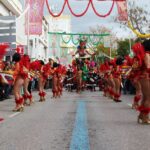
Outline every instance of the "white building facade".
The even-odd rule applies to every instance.
[[[21,0],[0,0],[0,16],[5,16],[5,17],[9,16],[13,16],[14,19],[10,21],[11,20],[4,20],[2,24],[4,24],[5,21],[8,26],[8,22],[10,22],[10,25],[13,21],[14,23],[13,29],[14,33],[12,34],[11,32],[9,36],[8,34],[8,39],[10,39],[11,34],[13,35],[13,39],[15,40],[13,43],[15,47],[13,47],[14,49],[17,45],[21,45],[24,46],[24,53],[25,53],[29,54],[32,59],[40,59],[44,60],[48,58],[48,35],[49,27],[48,23],[45,18],[46,17],[43,17],[42,26],[42,34],[40,35],[26,35],[25,32],[25,16],[27,12],[25,14],[23,11]],[[3,34],[2,36],[1,34],[1,28],[0,30],[0,36],[4,37],[7,33],[5,34],[2,30]],[[1,18],[0,20],[0,25],[1,23]],[[1,41],[4,42],[6,41]],[[14,29],[15,27],[15,31]],[[15,39],[14,37],[15,35]]]
[[[44,61],[48,60],[49,56],[48,58],[48,36],[49,26],[48,22],[45,17],[43,17],[42,26],[42,34],[40,35],[30,35],[29,38],[29,50],[28,52],[32,59],[37,59],[46,60]]]
[[[17,35],[16,30],[17,32],[16,25],[16,18],[19,17],[22,12],[22,6],[20,0],[0,0],[0,42],[5,42],[9,43],[10,47],[9,51],[6,54],[5,60],[11,60],[11,58],[15,51],[13,49],[17,48],[16,47],[17,41]]]
[[[68,64],[68,59],[70,59],[70,55],[68,55],[68,52],[70,48],[70,47],[69,43],[68,45],[63,43],[60,36],[56,36],[56,35],[49,34],[48,36],[49,40],[49,48],[48,53],[49,57],[55,59],[57,56],[60,60],[60,62],[66,65]],[[71,31],[71,16],[69,15],[61,15],[60,17],[54,18],[49,15],[50,16],[46,16],[47,19],[49,24],[49,32],[58,32],[63,33],[61,32],[70,33]]]

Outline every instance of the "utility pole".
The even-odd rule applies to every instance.
[[[110,60],[111,58],[112,46],[111,39],[111,35],[110,37]]]
[[[28,15],[28,24],[27,22],[28,27],[27,40],[27,54],[29,54],[29,21],[30,9],[30,5],[29,3],[29,7],[27,15]]]
[[[28,5],[26,4],[26,0],[24,0],[23,3],[24,7],[23,5],[25,11],[26,7],[28,7],[29,6],[28,10],[27,11],[27,16],[26,14],[27,18],[27,25],[25,27],[27,30],[27,51],[26,52],[29,56],[29,28],[30,22],[29,24],[30,18],[29,20],[30,15],[30,4],[28,0]],[[25,18],[26,18],[26,17],[25,16]],[[25,19],[25,21],[26,21],[26,20]]]
[[[129,50],[131,54],[131,38],[129,38]]]

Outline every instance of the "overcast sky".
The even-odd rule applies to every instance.
[[[112,19],[118,15],[116,4],[110,16],[103,18],[97,17],[94,13],[91,7],[90,8],[85,16],[81,17],[77,17],[77,18],[73,16],[71,17],[72,19],[72,32],[87,32],[89,31],[89,27],[95,27],[98,25],[102,25],[107,27],[110,29],[120,37],[127,36],[125,37],[132,36],[133,34],[130,30],[126,31],[123,30],[125,29],[120,29],[119,24],[115,23]],[[112,4],[112,1],[102,2],[95,0],[94,1],[94,3],[99,13],[104,14],[108,12]],[[73,10],[77,13],[78,12],[80,12],[85,9],[86,6],[88,2],[87,1],[69,0]],[[49,0],[49,5],[53,5],[57,6],[58,12],[61,8],[64,0]],[[146,5],[150,6],[150,0],[127,0],[130,1],[136,1],[137,5],[139,5],[145,7],[145,5]],[[71,14],[68,9],[67,6],[64,12],[66,14]],[[150,12],[150,7],[146,7]],[[48,13],[46,9],[45,8],[45,12]]]
[[[133,34],[129,29],[128,32],[123,30],[125,29],[120,29],[119,24],[115,23],[114,24],[113,18],[117,16],[118,12],[117,11],[116,4],[110,16],[103,18],[97,17],[94,13],[91,7],[90,8],[85,16],[81,17],[77,17],[72,16],[68,9],[67,5],[64,12],[64,14],[66,14],[71,15],[72,27],[72,32],[87,32],[89,31],[89,27],[95,27],[98,25],[102,25],[107,27],[110,29],[120,37],[132,35]],[[102,2],[95,0],[93,0],[96,7],[99,13],[104,14],[108,12],[112,4],[112,1]],[[83,11],[87,5],[88,1],[70,0],[69,1],[73,10],[77,13],[79,13]],[[57,10],[58,13],[62,7],[64,0],[49,0],[49,5],[52,6],[56,6]],[[136,1],[136,4],[142,6],[147,9],[149,9],[150,12],[150,0],[127,0],[130,1]],[[47,7],[45,7],[45,11],[44,9],[45,14],[48,14]],[[149,7],[145,7],[145,5],[149,6]]]

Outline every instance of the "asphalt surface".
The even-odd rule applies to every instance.
[[[35,104],[29,107],[25,107],[25,111],[20,113],[21,112],[13,113],[12,110],[14,106],[14,102],[13,98],[0,102],[0,118],[3,118],[5,120],[0,121],[0,150],[150,150],[150,126],[146,125],[141,125],[137,124],[137,118],[138,112],[131,109],[132,97],[134,96],[124,95],[122,97],[123,103],[116,103],[111,100],[107,98],[102,96],[102,93],[98,91],[96,92],[85,91],[80,94],[73,92],[72,93],[65,91],[60,99],[52,99],[51,97],[52,93],[49,89],[47,92],[47,98],[46,102],[38,102],[38,93],[34,91]]]

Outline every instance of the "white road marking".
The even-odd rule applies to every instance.
[[[22,112],[17,112],[12,114],[8,117],[11,118],[12,118],[16,116]]]

